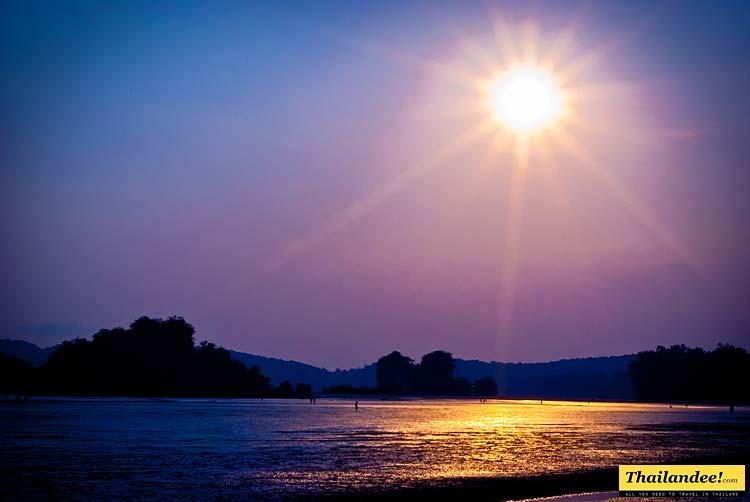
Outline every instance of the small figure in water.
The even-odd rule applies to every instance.
[[[358,411],[358,401],[355,401],[354,407],[355,405],[355,411]]]
[[[540,405],[544,404],[543,403],[543,400],[540,400]]]
[[[735,408],[734,404],[730,404],[729,408],[729,412],[734,414]]]

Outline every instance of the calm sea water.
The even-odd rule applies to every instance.
[[[701,455],[726,454],[747,455],[750,448],[750,410],[740,409],[732,415],[724,408],[621,404],[499,401],[484,403],[446,400],[362,401],[357,412],[352,401],[319,399],[315,405],[295,400],[220,400],[36,399],[24,404],[0,404],[0,499],[11,495],[103,499],[122,497],[199,498],[232,495],[267,497],[341,493],[361,489],[386,489],[433,481],[472,477],[495,477],[567,472],[639,462],[669,462]]]

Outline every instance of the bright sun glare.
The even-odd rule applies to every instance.
[[[508,70],[500,75],[491,83],[488,94],[490,108],[496,120],[502,124],[519,133],[531,133],[548,127],[561,117],[564,107],[564,101],[562,92],[549,73],[540,68],[533,66],[520,66]]]
[[[605,167],[606,162],[595,155],[591,138],[577,135],[618,126],[615,121],[607,128],[601,128],[584,114],[584,107],[590,107],[589,99],[612,101],[629,95],[620,93],[627,88],[620,82],[586,82],[610,49],[597,46],[580,53],[576,49],[575,30],[566,28],[557,34],[542,37],[537,25],[529,24],[512,27],[499,20],[492,22],[495,45],[486,47],[468,40],[460,46],[467,51],[466,63],[473,64],[468,72],[461,63],[453,66],[431,61],[414,61],[415,65],[433,71],[436,78],[447,78],[449,84],[459,84],[471,91],[463,100],[446,100],[436,109],[441,120],[448,111],[476,119],[468,129],[456,133],[455,137],[363,198],[356,201],[319,227],[289,244],[280,258],[268,268],[274,269],[292,257],[301,253],[328,235],[339,231],[385,202],[446,161],[489,140],[489,148],[482,166],[508,166],[513,170],[509,180],[502,270],[504,277],[499,296],[498,326],[509,333],[518,261],[526,179],[533,153],[538,159],[547,158],[547,165],[557,167],[550,159],[566,153],[570,158],[565,165],[580,167],[594,177],[624,206],[630,208],[634,216],[683,262],[697,266],[697,259],[688,247],[667,229],[646,205]],[[385,50],[399,63],[409,59],[396,51]],[[650,140],[658,131],[639,132]]]

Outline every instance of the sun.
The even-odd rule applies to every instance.
[[[672,137],[674,130],[638,130],[620,122],[617,115],[607,115],[609,104],[621,100],[634,99],[637,89],[629,82],[599,80],[610,72],[599,66],[619,44],[595,46],[588,49],[578,46],[574,26],[544,36],[535,23],[510,26],[498,17],[492,20],[493,33],[488,46],[467,39],[461,42],[461,60],[455,65],[433,60],[414,60],[395,49],[377,46],[367,47],[399,64],[412,63],[415,69],[426,70],[441,94],[426,110],[442,122],[447,117],[456,118],[457,129],[451,138],[363,197],[354,201],[316,228],[290,243],[267,268],[274,270],[290,259],[305,252],[331,234],[341,231],[447,162],[477,148],[485,148],[473,172],[484,176],[491,168],[509,169],[511,174],[507,179],[507,202],[502,270],[504,276],[499,296],[498,329],[510,332],[517,272],[519,267],[521,231],[527,181],[537,166],[544,166],[544,181],[558,181],[563,167],[577,168],[594,177],[615,198],[679,260],[698,269],[700,263],[689,247],[678,239],[634,193],[606,168],[606,162],[595,153],[601,146],[594,140],[601,133],[641,142],[644,138],[650,141],[657,135],[665,133]]]
[[[539,67],[532,65],[520,65],[509,68],[491,81],[488,87],[487,98],[490,109],[496,121],[520,134],[527,134],[536,132],[549,127],[559,120],[563,114],[565,102],[564,94],[553,78],[552,74]]]

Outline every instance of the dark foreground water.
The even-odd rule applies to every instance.
[[[320,400],[313,406],[306,401],[254,400],[37,399],[21,404],[0,404],[0,498],[110,499],[115,498],[208,499],[241,497],[266,498],[388,492],[411,487],[458,486],[467,481],[528,478],[561,480],[569,493],[592,485],[584,473],[625,463],[677,462],[697,458],[748,458],[750,451],[750,410],[740,409],[732,415],[724,408],[621,404],[501,401],[485,403],[452,400],[361,401],[358,413],[350,400]]]

